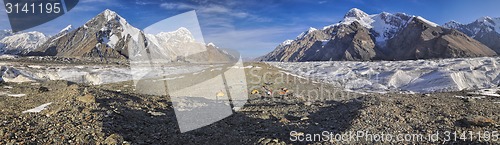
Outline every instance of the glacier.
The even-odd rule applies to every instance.
[[[347,61],[345,62],[340,61],[326,62],[266,62],[269,64],[294,74],[316,81],[328,83],[347,90],[366,93],[370,92],[385,93],[389,92],[410,93],[422,93],[445,92],[494,88],[500,87],[500,57],[483,57],[481,58],[460,58],[452,59],[430,60],[392,61],[362,62]]]

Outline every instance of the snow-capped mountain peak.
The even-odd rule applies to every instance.
[[[485,33],[495,31],[499,34],[500,34],[500,18],[493,18],[486,16],[475,20],[474,22],[467,24],[462,24],[458,22],[454,21],[452,21],[445,23],[444,27],[449,28],[457,29],[464,32],[468,35],[474,37],[480,33]]]
[[[294,40],[286,40],[279,45],[281,47],[286,46],[291,44]]]
[[[302,39],[309,34],[315,31],[317,31],[317,29],[312,27],[310,27],[307,31],[303,32],[302,33],[298,35],[296,39]]]
[[[476,20],[477,23],[484,25],[493,29],[494,30],[496,30],[496,32],[500,33],[500,18],[493,18],[486,16],[487,17],[482,17]]]
[[[489,22],[493,19],[491,17],[487,16],[483,17],[482,17],[476,20],[478,22]]]
[[[338,23],[324,27],[323,30],[341,25],[349,25],[355,22],[359,22],[364,28],[371,29],[378,34],[375,34],[377,42],[383,42],[391,38],[395,35],[398,30],[405,26],[408,21],[415,16],[406,15],[408,14],[400,13],[392,14],[387,12],[383,12],[379,14],[369,15],[362,11],[356,8],[353,8],[346,14],[344,19],[339,23]]]
[[[212,42],[211,42],[206,45],[208,46],[210,46],[216,48],[218,47]]]
[[[360,18],[367,17],[368,15],[368,14],[361,10],[357,8],[352,8],[352,9],[348,11],[349,12],[345,14],[344,18],[352,18],[352,17],[356,18]]]
[[[412,32],[426,34],[430,32],[434,35],[449,35],[434,32],[444,29],[437,24],[419,16],[409,15],[402,13],[393,13],[384,12],[370,15],[358,9],[354,8],[345,14],[345,17],[340,22],[324,27],[322,30],[310,29],[302,33],[294,40],[287,40],[276,47],[274,51],[260,58],[260,60],[275,61],[304,61],[333,60],[375,60],[379,59],[396,60],[402,60],[428,58],[435,58],[434,49],[446,49],[453,53],[442,55],[459,56],[492,56],[497,54],[479,42],[455,33],[448,36],[461,41],[452,42],[447,40],[442,40],[450,43],[463,42],[462,44],[451,47],[432,46],[421,42],[431,40],[439,40],[443,37],[426,37],[429,35],[412,35]],[[428,53],[420,53],[419,47],[426,47],[430,49]],[[400,42],[408,40],[411,45]],[[426,27],[419,27],[423,24]]]
[[[467,35],[483,43],[495,51],[499,54],[500,54],[500,42],[497,40],[500,40],[500,18],[494,18],[486,16],[485,17],[481,17],[470,23],[466,23],[462,24],[458,22],[454,21],[447,22],[443,27],[454,29],[455,29],[462,32]]]
[[[140,37],[141,31],[138,29],[132,26],[122,17],[112,10],[106,9],[98,15],[86,23],[83,27],[100,30],[100,34],[99,39],[107,45],[113,48],[117,45],[120,39],[124,39],[129,36],[136,42],[138,42]]]
[[[180,27],[180,28],[174,31],[170,32],[162,32],[156,35],[156,37],[162,38],[164,40],[168,40],[174,38],[174,39],[178,39],[182,40],[186,42],[194,42],[195,40],[192,34],[188,29],[184,27]]]
[[[445,23],[443,26],[447,28],[457,28],[462,25],[464,25],[456,21],[452,20],[452,21]]]
[[[101,13],[105,17],[107,21],[111,21],[111,20],[119,18],[122,19],[124,18],[120,16],[115,12],[111,10],[107,9]]]
[[[65,33],[71,31],[73,29],[72,25],[69,25],[67,26],[60,31],[59,33]]]
[[[362,26],[368,29],[373,30],[375,38],[377,43],[384,45],[385,41],[395,36],[398,31],[406,26],[409,20],[417,16],[408,15],[404,13],[397,13],[393,14],[386,12],[384,12],[377,14],[370,15],[359,9],[353,8],[346,13],[343,20],[337,23],[323,27],[322,31],[326,31],[327,29],[337,27],[341,25],[350,25],[354,22],[358,22]],[[300,40],[318,29],[310,28],[306,31],[297,36],[296,40]],[[433,26],[437,25],[420,17],[421,20]],[[280,46],[285,46],[292,43],[288,40],[280,44]]]

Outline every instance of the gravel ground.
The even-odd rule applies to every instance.
[[[52,81],[32,83],[0,83],[0,90],[0,128],[0,144],[443,144],[500,144],[499,140],[493,141],[493,137],[488,141],[475,135],[464,140],[458,139],[444,142],[446,131],[461,133],[465,131],[485,133],[499,130],[500,110],[494,102],[498,102],[498,98],[471,99],[454,97],[458,96],[468,96],[466,92],[423,94],[360,94],[342,91],[329,85],[287,74],[273,67],[259,63],[251,63],[252,68],[246,69],[249,92],[258,91],[251,94],[247,104],[237,112],[229,117],[204,127],[181,134],[169,96],[157,96],[137,94],[131,82],[92,86],[62,81]],[[425,140],[411,141],[377,141],[364,139],[342,141],[334,139],[316,138],[307,135],[321,134],[325,132],[336,134],[346,134],[362,131],[374,134],[422,134],[426,137],[439,132],[438,136],[442,140],[434,141]],[[38,113],[23,113],[23,111],[51,102],[46,109]],[[289,91],[281,95],[278,93],[284,89]],[[273,92],[274,95],[267,95],[267,91]]]

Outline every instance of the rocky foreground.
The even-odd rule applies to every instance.
[[[479,97],[462,92],[427,94],[359,94],[341,91],[334,87],[287,74],[273,67],[263,64],[248,64],[254,66],[247,71],[247,81],[249,85],[250,98],[245,106],[229,117],[204,127],[185,133],[180,133],[169,96],[151,96],[136,93],[132,82],[126,82],[96,86],[77,84],[65,81],[55,81],[20,83],[0,83],[0,144],[347,144],[402,144],[430,144],[499,144],[499,140],[492,135],[486,140],[485,136],[475,134],[463,140],[458,139],[446,141],[447,137],[444,132],[456,132],[491,133],[499,130],[500,110],[498,106],[499,98],[491,97]],[[363,139],[342,141],[333,139],[306,140],[308,134],[321,134],[325,131],[337,134],[347,134],[361,131],[376,134],[418,134],[431,135],[437,133],[440,140],[430,141],[425,138],[417,141],[376,141]],[[269,90],[282,90],[287,87],[290,91],[274,97],[265,94]],[[322,95],[307,95],[304,91],[314,90]],[[47,106],[39,112],[34,109],[44,104]],[[268,78],[263,81],[254,81],[264,76]],[[276,79],[286,75],[286,79]]]

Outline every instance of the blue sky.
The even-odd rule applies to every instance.
[[[252,0],[130,0],[80,0],[79,4],[70,12],[50,22],[34,28],[27,31],[40,31],[50,35],[58,32],[67,25],[80,26],[99,13],[106,9],[110,9],[118,13],[134,26],[141,29],[164,19],[192,10],[196,10],[205,41],[212,42],[221,47],[238,50],[244,57],[256,57],[272,51],[278,44],[287,39],[292,39],[310,27],[320,28],[340,21],[345,13],[352,8],[358,8],[370,14],[374,14],[382,12],[403,12],[409,14],[421,16],[436,23],[441,24],[453,20],[463,23],[469,23],[482,16],[500,17],[500,1],[496,0],[455,0],[451,1],[439,0]],[[0,13],[0,29],[9,29],[6,13]],[[5,11],[2,6],[0,10]]]

